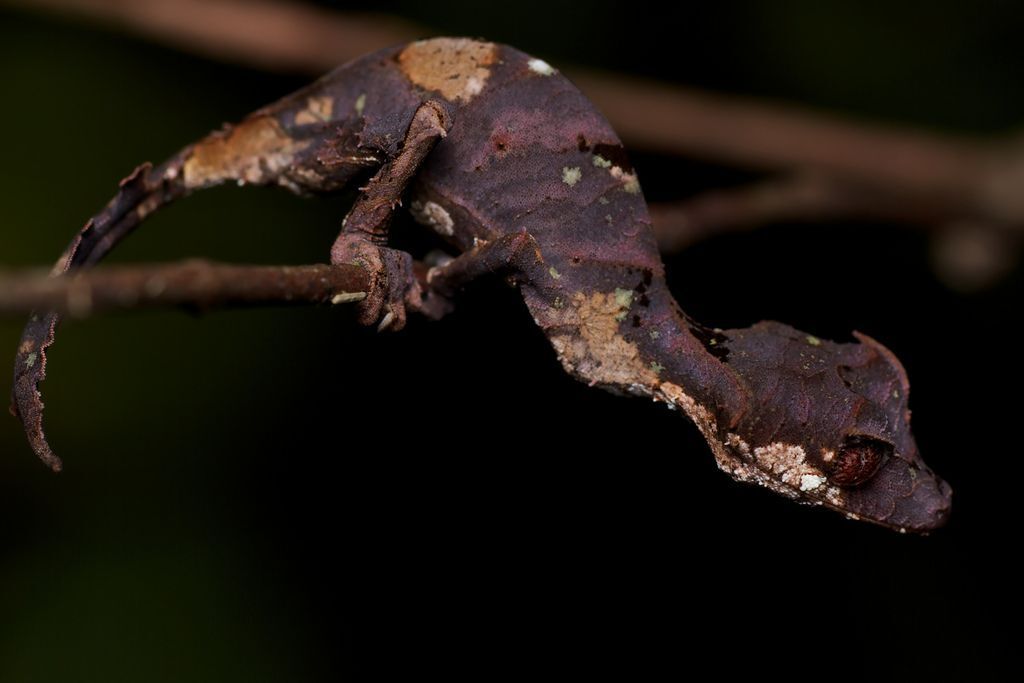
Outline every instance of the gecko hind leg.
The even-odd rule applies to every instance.
[[[356,263],[366,268],[370,276],[370,289],[366,298],[358,304],[359,322],[366,325],[377,324],[380,331],[387,329],[400,330],[405,326],[407,308],[437,317],[444,314],[444,303],[426,294],[415,276],[411,254],[386,247],[394,212],[410,182],[435,144],[445,136],[451,124],[450,117],[441,105],[429,100],[417,108],[404,139],[401,151],[373,176],[345,218],[342,230],[331,249],[332,264]]]
[[[448,300],[461,288],[480,277],[488,274],[504,272],[533,281],[537,280],[542,269],[543,261],[539,246],[534,237],[524,230],[506,234],[478,246],[441,265],[431,268],[426,275],[429,293]]]

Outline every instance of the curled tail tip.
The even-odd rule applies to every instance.
[[[153,210],[184,194],[185,190],[178,177],[182,159],[175,157],[155,169],[150,162],[142,163],[120,182],[118,192],[110,202],[84,225],[51,271],[52,275],[59,275],[71,269],[90,266],[99,260],[138,225]],[[47,442],[42,426],[43,404],[39,387],[46,376],[46,351],[53,343],[60,316],[52,311],[32,315],[24,330],[15,361],[12,413],[20,419],[33,452],[55,473],[64,469],[60,458],[55,455]]]
[[[53,336],[60,318],[55,313],[33,314],[26,326],[16,354],[14,379],[10,412],[20,420],[31,448],[36,454],[51,470],[58,472],[62,470],[62,462],[54,453],[48,444],[43,427],[44,406],[39,386],[46,376],[46,351],[53,341]]]
[[[41,442],[32,444],[33,449],[42,462],[55,473],[60,473],[63,469],[63,464],[61,458],[56,455],[49,446],[43,436]]]
[[[31,448],[40,460],[54,472],[60,473],[63,468],[62,460],[54,453],[47,440],[42,423],[43,405],[38,391],[33,389],[27,397],[20,389],[16,383],[14,395],[14,401],[10,407],[10,412],[21,421]]]
[[[42,425],[42,417],[43,405],[37,390],[33,392],[34,396],[23,396],[16,385],[14,396],[14,400],[9,407],[10,413],[21,421],[31,448],[40,460],[55,473],[60,473],[63,469],[62,460],[54,453],[47,440]],[[26,414],[32,417],[26,419]]]

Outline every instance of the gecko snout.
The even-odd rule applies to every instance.
[[[952,502],[952,487],[923,463],[914,450],[909,455],[897,453],[885,460],[867,482],[842,489],[843,508],[848,514],[892,528],[902,532],[925,533],[940,528],[948,521]]]

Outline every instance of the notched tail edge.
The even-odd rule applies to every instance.
[[[186,189],[181,181],[182,153],[155,170],[149,162],[138,167],[120,183],[119,191],[103,210],[84,225],[58,260],[51,272],[51,276],[58,276],[78,268],[90,266],[98,261],[135,228],[149,213],[186,193]],[[56,473],[63,469],[62,461],[53,451],[46,438],[43,423],[44,406],[39,386],[46,376],[47,349],[53,344],[61,316],[53,311],[33,313],[23,331],[15,359],[11,413],[20,419],[31,447],[38,457]]]

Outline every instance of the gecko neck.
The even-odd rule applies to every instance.
[[[736,398],[742,394],[737,385],[737,378],[725,361],[720,335],[696,323],[683,312],[669,291],[659,269],[631,267],[619,263],[605,266],[591,263],[586,267],[560,274],[558,279],[524,284],[523,291],[529,309],[554,347],[565,370],[580,381],[617,393],[648,396],[674,404],[684,409],[704,429],[706,423],[733,423],[743,411]]]

